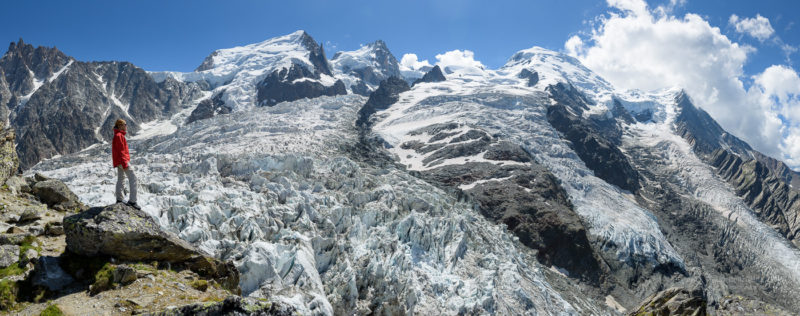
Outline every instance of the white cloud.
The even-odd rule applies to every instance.
[[[737,32],[747,34],[763,42],[771,37],[775,32],[770,23],[769,19],[757,14],[755,18],[747,18],[741,19],[736,14],[732,14],[729,19],[729,23],[734,26]]]
[[[426,60],[419,61],[416,54],[410,53],[412,54],[404,54],[401,59],[400,66],[410,70],[416,70],[420,69],[424,67],[431,67],[432,65]]]
[[[453,50],[445,53],[436,55],[437,63],[441,68],[447,72],[454,72],[456,71],[470,73],[480,73],[486,68],[482,63],[474,59],[474,52],[467,50]]]
[[[790,93],[792,86],[800,90],[800,85],[791,81],[793,70],[787,67],[770,68],[753,78],[755,82],[751,88],[746,90],[742,79],[747,77],[742,69],[755,48],[734,42],[700,16],[691,13],[681,17],[671,16],[670,11],[660,7],[650,10],[644,0],[607,0],[610,7],[618,10],[600,18],[597,25],[586,35],[571,37],[565,44],[566,51],[619,88],[649,90],[673,87],[683,87],[697,104],[707,111],[728,131],[742,138],[758,150],[786,161],[796,168],[800,167],[800,145],[795,143],[800,135],[800,131],[791,128],[800,122],[800,107],[788,105],[797,101],[798,92]],[[670,5],[680,5],[682,1],[672,1]]]

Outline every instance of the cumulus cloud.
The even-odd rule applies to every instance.
[[[800,111],[796,106],[786,105],[797,98],[797,93],[791,94],[791,74],[798,75],[789,67],[770,68],[753,78],[755,82],[751,88],[745,89],[743,79],[747,78],[743,68],[749,57],[756,51],[753,47],[737,43],[731,40],[699,15],[689,13],[681,17],[672,16],[667,9],[660,7],[651,10],[643,0],[607,0],[608,5],[615,10],[600,18],[597,25],[585,35],[572,37],[565,44],[566,51],[619,88],[649,90],[676,87],[684,88],[698,105],[707,111],[728,131],[744,139],[758,150],[791,163],[794,168],[800,167],[800,145],[790,142],[800,137],[800,132],[791,129],[798,120],[793,113]],[[671,1],[670,5],[680,5],[682,1]],[[800,85],[794,84],[795,88],[800,89]]]
[[[460,71],[465,72],[482,72],[486,67],[480,62],[474,59],[474,52],[467,50],[453,50],[445,53],[436,55],[437,62],[436,64],[443,68],[446,72]]]
[[[400,66],[412,70],[416,70],[421,69],[425,67],[431,67],[432,65],[426,60],[419,61],[416,54],[411,53],[409,54],[404,54],[401,59]]]
[[[771,37],[775,32],[771,25],[770,20],[758,14],[757,14],[755,18],[739,18],[736,14],[732,14],[729,19],[729,23],[734,26],[737,32],[747,34],[763,42]]]

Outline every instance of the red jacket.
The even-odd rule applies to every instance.
[[[125,136],[126,132],[118,129],[114,129],[114,136],[112,142],[112,155],[113,165],[115,168],[120,165],[127,170],[130,159],[129,150]]]

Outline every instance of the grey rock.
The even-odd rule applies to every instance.
[[[222,98],[224,94],[224,91],[221,91],[209,99],[204,100],[200,102],[196,108],[192,112],[187,120],[186,125],[196,121],[206,119],[221,114],[228,114],[232,111],[231,107],[227,106]]]
[[[106,207],[94,207],[87,211],[64,218],[64,224],[67,248],[70,252],[84,256],[107,255],[118,259],[132,261],[150,261],[155,260],[183,264],[200,275],[214,279],[226,288],[236,292],[240,291],[238,287],[239,273],[232,263],[219,261],[206,255],[173,234],[162,231],[154,219],[147,214],[123,204],[114,204]]]
[[[4,234],[0,234],[0,245],[21,245],[24,241],[26,239],[32,236],[33,235],[22,233],[12,233],[14,234],[2,233]]]
[[[17,176],[13,176],[6,179],[6,183],[12,195],[18,195],[22,193],[30,193],[31,189],[24,178]]]
[[[639,307],[633,310],[629,315],[691,315],[696,316],[707,315],[707,308],[708,302],[701,291],[691,291],[681,288],[670,288],[654,294],[650,296],[641,303]]]
[[[45,227],[45,233],[48,235],[53,236],[57,236],[64,235],[64,227],[62,226],[62,222],[49,222]]]
[[[292,101],[304,98],[315,98],[321,96],[326,96],[343,95],[347,93],[344,83],[340,80],[337,80],[334,85],[328,87],[314,81],[295,81],[296,79],[305,78],[319,79],[319,70],[313,73],[304,67],[294,63],[289,69],[284,68],[276,71],[270,74],[257,84],[257,101],[259,105],[266,106],[272,106],[278,103],[288,101]]]
[[[250,315],[267,315],[284,316],[294,315],[296,311],[293,307],[277,302],[265,302],[250,298],[244,298],[236,296],[230,296],[221,302],[212,304],[204,304],[200,303],[187,305],[159,312],[144,314],[150,316],[200,316],[223,315],[239,316]]]
[[[0,248],[0,268],[5,268],[9,266],[18,262],[19,256],[20,247],[16,245],[2,245]]]
[[[533,72],[527,69],[523,69],[518,75],[519,78],[524,79],[528,79],[528,82],[525,84],[529,87],[532,87],[536,85],[539,81],[539,77],[538,72],[533,71]]]
[[[16,134],[12,128],[4,126],[6,122],[0,122],[0,184],[6,183],[7,179],[16,174],[19,166],[19,161],[16,150],[15,145]],[[0,121],[4,121],[4,117],[0,117]]]
[[[28,226],[27,229],[30,234],[34,236],[41,236],[45,234],[45,229],[43,226],[35,225],[30,225],[32,226]]]
[[[37,211],[33,209],[27,208],[20,214],[17,220],[18,223],[28,223],[41,219],[41,216],[38,211]]]
[[[588,168],[594,171],[595,175],[609,183],[634,193],[640,188],[638,172],[633,168],[628,158],[619,149],[616,145],[601,135],[598,127],[592,126],[592,122],[587,122],[572,112],[588,108],[585,97],[573,88],[562,88],[558,89],[549,87],[550,94],[557,103],[548,107],[547,118],[551,125],[562,134],[564,138],[570,141],[575,151]]]
[[[137,279],[137,274],[135,269],[127,265],[118,265],[112,272],[113,283],[118,283],[124,285],[129,284],[133,282]]]
[[[412,87],[418,83],[433,82],[438,82],[445,81],[446,79],[439,66],[437,65],[430,70],[421,78],[414,81]]]
[[[53,179],[38,182],[33,186],[32,191],[35,196],[38,197],[40,201],[57,210],[62,211],[74,208],[83,208],[83,204],[79,202],[79,199],[62,181]]]
[[[34,249],[29,249],[20,255],[20,265],[26,265],[30,262],[36,264],[36,261],[37,263],[39,257],[39,253]]]
[[[60,260],[58,257],[46,256],[41,256],[37,261],[33,273],[32,284],[35,285],[47,287],[50,291],[57,291],[62,289],[75,281],[75,279],[63,270],[60,266]]]
[[[367,128],[370,116],[377,111],[385,109],[399,100],[399,94],[406,91],[410,90],[408,83],[396,76],[393,76],[381,82],[379,87],[370,96],[368,100],[363,107],[359,110],[356,125],[362,128]]]
[[[757,159],[745,160],[728,149],[719,148],[711,155],[710,164],[715,167],[716,172],[733,186],[739,196],[753,209],[760,220],[768,224],[800,248],[800,190],[791,187],[783,178],[771,171],[769,167]]]

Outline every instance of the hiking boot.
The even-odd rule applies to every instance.
[[[140,210],[141,210],[141,207],[135,202],[127,202],[129,203],[125,203],[129,206],[135,209]]]
[[[123,203],[123,200],[116,200],[116,204],[118,204]]]

